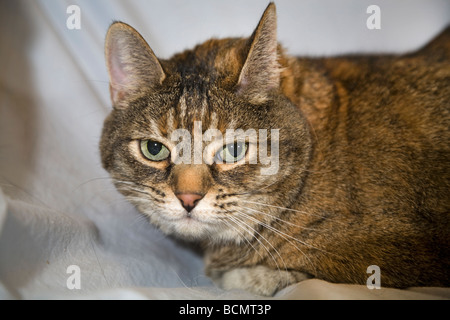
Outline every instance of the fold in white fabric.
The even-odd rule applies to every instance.
[[[164,58],[213,36],[246,36],[251,33],[266,5],[265,1],[161,1],[77,0],[71,1],[49,0],[4,0],[0,5],[0,299],[95,299],[99,298],[140,299],[258,299],[254,295],[238,290],[227,292],[215,287],[203,273],[202,258],[191,247],[167,237],[154,228],[114,189],[107,174],[100,166],[98,143],[103,121],[110,109],[107,74],[103,58],[103,39],[109,24],[115,20],[124,20],[139,29],[157,54]],[[450,4],[445,1],[400,1],[395,5],[387,1],[377,1],[382,7],[382,28],[379,33],[370,33],[365,26],[367,5],[357,1],[302,1],[279,0],[277,4],[280,18],[280,38],[292,54],[389,51],[407,51],[418,47],[440,30],[449,20]],[[330,299],[450,298],[449,290],[440,288],[370,290],[365,286],[338,285],[318,280],[309,280],[281,291],[276,298],[303,299]],[[67,7],[77,5],[80,9],[80,29],[69,29]],[[393,24],[395,13],[402,21]]]

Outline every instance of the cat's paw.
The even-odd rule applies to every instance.
[[[220,277],[215,277],[215,282],[219,284],[224,290],[238,289],[242,289],[258,295],[267,296],[273,296],[278,291],[290,285],[309,278],[311,277],[304,273],[292,271],[275,270],[262,266],[256,266],[254,267],[233,269],[222,273]]]

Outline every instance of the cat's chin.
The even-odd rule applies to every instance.
[[[186,216],[182,218],[170,222],[170,225],[166,228],[162,228],[163,231],[167,233],[186,240],[202,240],[206,238],[211,232],[213,228],[206,223],[196,218]]]
[[[167,234],[184,240],[193,241],[197,241],[208,240],[216,243],[231,242],[240,242],[240,235],[233,230],[220,223],[216,223],[209,221],[204,221],[196,217],[189,216],[185,216],[177,219],[168,221],[164,219],[160,220],[158,223],[160,230]]]

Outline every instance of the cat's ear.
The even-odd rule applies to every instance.
[[[257,27],[249,40],[250,46],[247,57],[239,77],[237,89],[237,93],[245,96],[253,102],[257,103],[261,103],[265,101],[271,91],[279,88],[281,68],[278,61],[277,23],[276,11],[276,7],[274,3],[270,3],[264,13]]]
[[[126,98],[142,91],[154,88],[162,83],[165,77],[163,69],[160,63],[150,47],[139,33],[133,27],[121,22],[115,22],[110,27],[106,35],[105,48],[106,61],[109,74],[111,99],[115,108],[122,108],[126,107]]]

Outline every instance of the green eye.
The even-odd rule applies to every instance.
[[[161,143],[155,141],[147,140],[141,140],[140,145],[142,154],[148,159],[154,161],[162,161],[168,158],[170,154],[170,151]]]
[[[248,145],[246,143],[242,142],[237,142],[229,144],[228,144],[224,146],[223,147],[220,151],[216,153],[216,159],[221,162],[226,163],[234,163],[240,161],[246,154],[247,149]]]

